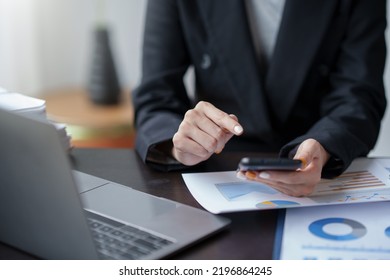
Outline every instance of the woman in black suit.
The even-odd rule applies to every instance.
[[[296,196],[309,195],[321,177],[331,178],[338,175],[346,169],[354,158],[366,155],[375,146],[386,105],[383,82],[383,75],[386,52],[384,33],[386,26],[386,1],[352,0],[308,0],[274,1],[238,0],[216,1],[192,0],[150,0],[148,4],[144,39],[142,80],[133,97],[136,113],[136,126],[137,130],[136,149],[145,162],[157,168],[168,170],[194,165],[206,160],[213,154],[225,150],[238,151],[279,152],[282,157],[301,158],[306,165],[298,172],[287,172],[237,173],[241,177],[264,182],[285,193]],[[183,82],[183,76],[191,65],[195,71],[195,97],[189,97]]]

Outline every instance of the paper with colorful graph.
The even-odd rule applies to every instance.
[[[263,184],[236,178],[236,171],[195,173],[190,173],[182,174],[184,180],[189,190],[196,200],[209,212],[216,213],[270,209],[325,205],[368,202],[379,201],[390,201],[390,158],[357,158],[341,176],[331,180],[323,180],[317,185],[313,194],[307,197],[294,197],[283,194]]]
[[[277,226],[274,247],[274,259],[301,260],[390,260],[390,222],[388,214],[390,211],[390,201],[384,202],[342,205],[323,206],[311,208],[290,208],[285,211],[285,216],[280,216]]]

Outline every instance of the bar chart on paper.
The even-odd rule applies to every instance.
[[[248,182],[242,181],[244,182],[239,182],[219,183],[215,184],[215,186],[225,199],[229,201],[237,201],[241,199],[246,199],[252,196],[266,194],[274,195],[278,193],[277,191],[267,186],[258,183]],[[284,199],[270,199],[257,202],[259,203],[254,202],[255,207],[260,209],[265,208],[271,208],[295,206],[300,205],[298,202]]]
[[[318,191],[317,189],[316,194],[332,193],[337,192],[349,190],[362,190],[362,189],[366,190],[372,188],[377,188],[386,186],[384,182],[379,179],[368,170],[362,170],[364,171],[346,172],[338,177],[330,181],[325,181],[321,182],[317,185]]]
[[[345,172],[338,177],[331,180],[322,180],[316,187],[315,192],[309,197],[319,203],[345,203],[360,202],[381,201],[390,200],[390,192],[388,191],[389,185],[389,168],[379,164],[381,162],[379,161],[371,163],[370,168],[363,168],[368,166],[359,165],[353,170]]]

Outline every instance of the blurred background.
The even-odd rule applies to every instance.
[[[39,95],[43,91],[72,86],[85,86],[88,81],[92,53],[94,46],[94,31],[97,25],[105,21],[110,31],[111,46],[114,53],[119,78],[124,87],[133,87],[138,81],[140,77],[140,62],[141,46],[146,0],[109,0],[105,1],[97,0],[0,0],[0,85],[6,88],[32,95]]]
[[[47,113],[49,118],[66,124],[72,137],[74,146],[97,147],[132,147],[134,135],[132,124],[132,107],[128,93],[136,86],[140,79],[140,64],[146,0],[0,0],[0,86],[11,91],[46,100]],[[102,69],[107,68],[107,57],[112,54],[118,84],[122,91],[117,104],[103,104],[106,102],[91,102],[90,89],[91,74],[94,68],[94,80],[105,73]],[[103,27],[108,30],[109,48],[111,54],[107,52],[106,46],[96,46],[103,43],[97,41],[96,30]],[[115,82],[112,78],[108,83],[110,88],[115,92]]]
[[[93,147],[131,147],[135,132],[132,127],[132,106],[127,94],[139,83],[141,70],[142,35],[147,0],[0,0],[0,86],[12,91],[46,100],[47,111],[51,118],[68,125],[76,146]],[[102,26],[107,27],[109,38],[109,46],[115,65],[117,78],[121,91],[118,103],[113,105],[98,104],[92,102],[87,89],[90,85],[93,58],[96,54],[96,29]],[[390,156],[390,115],[387,109],[380,138],[371,156]],[[390,70],[388,62],[384,79],[390,104]],[[386,40],[390,42],[388,31]]]

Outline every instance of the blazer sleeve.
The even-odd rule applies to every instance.
[[[132,97],[135,109],[135,116],[136,138],[135,148],[145,162],[150,148],[157,144],[171,139],[178,128],[186,111],[190,108],[191,103],[184,86],[183,77],[189,67],[190,61],[183,35],[178,8],[175,0],[149,0],[147,5],[145,27],[143,44],[142,67],[142,79],[139,86],[135,90]]]
[[[287,156],[290,151],[305,139],[313,138],[319,141],[332,156],[330,160],[323,170],[323,177],[333,177],[338,175],[346,169],[354,158],[367,155],[374,146],[378,136],[382,119],[386,106],[386,100],[383,82],[383,77],[386,54],[384,32],[386,28],[386,1],[378,1],[374,3],[368,0],[354,1],[344,39],[340,47],[340,51],[335,64],[331,67],[329,76],[331,87],[330,93],[326,94],[321,103],[320,110],[321,118],[307,133],[287,144],[281,151],[281,156]]]

